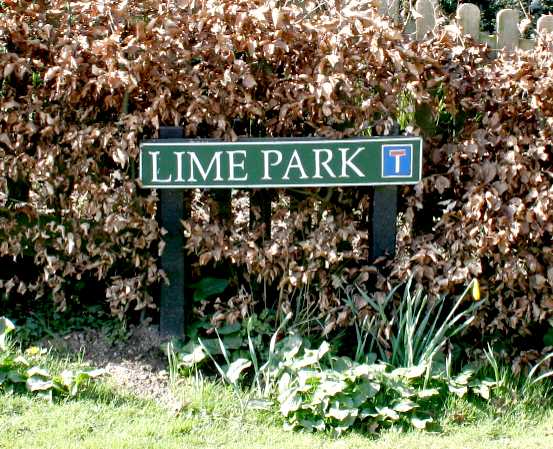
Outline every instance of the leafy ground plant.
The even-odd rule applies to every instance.
[[[24,353],[20,353],[8,339],[9,334],[15,330],[14,324],[8,318],[0,317],[0,391],[7,392],[27,391],[49,400],[53,399],[54,395],[69,396],[75,396],[79,391],[89,380],[97,378],[103,374],[103,370],[64,370],[58,373],[51,373],[48,369],[41,367],[46,351],[35,347],[28,348]]]

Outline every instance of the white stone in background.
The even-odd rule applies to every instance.
[[[478,40],[480,37],[480,21],[481,17],[480,10],[476,5],[470,3],[466,3],[459,6],[457,10],[457,14],[456,18],[460,27],[462,30],[464,35],[470,35],[474,39]]]
[[[546,32],[550,33],[553,32],[553,15],[544,15],[538,20],[537,25],[537,32],[540,33]]]
[[[518,26],[518,20],[519,16],[518,11],[511,9],[505,9],[498,12],[497,17],[497,44],[498,48],[504,48],[507,50],[513,50],[518,46],[520,38],[520,32]]]
[[[416,18],[416,40],[423,40],[428,32],[432,31],[435,27],[436,22],[435,15],[435,11],[434,6],[430,0],[418,0],[415,7],[415,11],[419,14]]]
[[[378,7],[380,14],[385,15],[392,17],[396,23],[399,19],[399,8],[400,0],[379,0],[379,7]]]

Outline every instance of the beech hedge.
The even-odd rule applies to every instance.
[[[154,137],[160,125],[182,126],[186,137],[206,137],[233,140],[239,137],[323,136],[337,138],[364,135],[386,135],[396,130],[425,137],[424,180],[416,186],[401,188],[401,218],[397,257],[369,265],[367,225],[370,193],[367,189],[316,189],[274,192],[271,237],[261,225],[251,227],[247,218],[249,192],[233,193],[231,219],[216,217],[217,206],[209,192],[189,192],[192,215],[182,222],[197,276],[222,274],[232,277],[231,296],[197,304],[196,314],[209,313],[214,324],[238,320],[260,301],[259,292],[272,291],[281,309],[300,308],[319,318],[321,330],[327,333],[376,312],[349,286],[356,284],[378,296],[412,275],[433,294],[453,293],[477,277],[487,302],[480,310],[476,326],[489,338],[533,337],[529,350],[541,351],[553,307],[553,189],[552,185],[553,55],[551,41],[541,40],[533,52],[496,53],[463,37],[453,26],[446,27],[424,42],[414,42],[373,10],[370,2],[326,2],[320,7],[256,1],[63,1],[35,2],[4,0],[0,18],[0,289],[5,304],[45,297],[62,310],[93,291],[121,318],[135,310],[155,309],[154,292],[164,278],[157,261],[163,249],[162,232],[156,220],[158,194],[141,188],[136,176],[139,140]]]

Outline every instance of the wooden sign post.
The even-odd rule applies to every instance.
[[[205,188],[213,189],[262,188],[285,188],[374,186],[372,209],[370,256],[373,260],[386,254],[393,255],[395,247],[397,204],[397,185],[417,184],[421,180],[422,162],[422,139],[407,137],[358,138],[337,140],[325,139],[250,139],[233,142],[181,139],[181,128],[161,128],[160,139],[143,142],[140,147],[140,177],[143,187],[160,189],[161,226],[167,230],[165,251],[161,257],[161,265],[171,283],[161,287],[161,305],[160,330],[163,335],[182,336],[184,331],[185,289],[184,243],[180,221],[185,213],[182,189]]]

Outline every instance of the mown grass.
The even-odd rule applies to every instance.
[[[388,430],[376,436],[350,432],[337,439],[328,434],[313,434],[285,431],[279,418],[273,413],[258,411],[243,406],[233,391],[218,383],[188,379],[175,388],[175,393],[182,401],[183,407],[175,413],[153,401],[141,399],[118,391],[106,380],[88,388],[78,398],[64,399],[51,403],[25,395],[12,395],[0,394],[0,449],[55,448],[187,448],[280,448],[364,448],[395,449],[432,448],[449,449],[538,448],[549,449],[553,447],[553,411],[547,407],[539,407],[540,388],[531,393],[532,399],[499,397],[489,405],[477,404],[451,397],[445,402],[436,432],[429,432]]]

